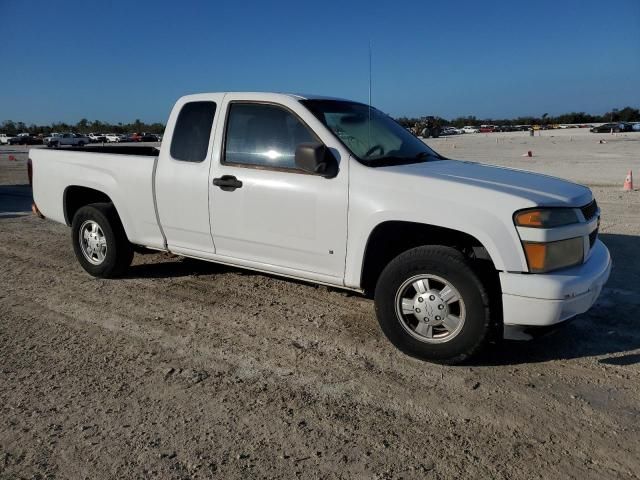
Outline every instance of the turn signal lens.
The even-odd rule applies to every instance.
[[[523,245],[527,259],[529,270],[533,272],[536,271],[542,271],[544,270],[547,245],[546,243],[524,243]]]
[[[559,269],[575,265],[582,263],[584,254],[584,245],[582,236],[570,239],[545,243],[523,242],[523,245],[530,273],[541,273]]]
[[[518,226],[536,228],[552,228],[580,222],[574,209],[568,208],[553,208],[551,209],[536,209],[526,210],[516,213],[514,217],[515,224]]]

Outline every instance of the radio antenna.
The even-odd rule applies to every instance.
[[[368,111],[368,132],[369,148],[371,148],[371,119],[372,97],[372,47],[371,40],[369,40],[369,81],[368,102],[369,106]]]
[[[369,105],[371,108],[372,102],[372,50],[371,39],[369,42],[369,96]]]

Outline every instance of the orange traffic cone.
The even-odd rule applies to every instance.
[[[627,175],[624,182],[623,186],[623,190],[626,191],[632,191],[633,189],[633,184],[632,171],[630,170]]]

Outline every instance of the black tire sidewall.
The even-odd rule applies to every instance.
[[[402,351],[412,356],[444,363],[459,363],[471,356],[483,345],[490,329],[489,303],[486,291],[482,283],[460,253],[451,248],[432,246],[414,248],[394,259],[383,271],[376,286],[375,299],[376,311],[381,328],[389,340]],[[465,321],[461,331],[450,341],[443,343],[431,343],[421,342],[406,332],[396,315],[395,306],[395,299],[398,288],[408,279],[419,274],[433,274],[445,279],[455,287],[461,295],[465,305]]]
[[[122,274],[124,261],[128,258],[128,264],[131,260],[130,245],[126,241],[126,237],[123,241],[119,220],[112,205],[108,204],[92,204],[79,209],[74,216],[71,229],[72,242],[75,255],[84,270],[93,276],[101,278],[110,278]],[[88,261],[81,250],[79,242],[80,227],[87,220],[95,221],[103,231],[107,242],[107,253],[104,261],[100,265],[95,265]]]

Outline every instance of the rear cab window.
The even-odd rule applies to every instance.
[[[170,149],[170,156],[176,160],[197,163],[204,161],[206,157],[212,129],[213,122],[216,110],[216,103],[211,101],[193,101],[183,105],[177,119],[172,138]]]

